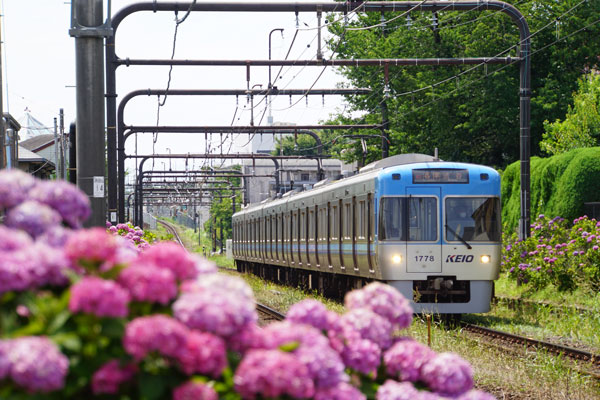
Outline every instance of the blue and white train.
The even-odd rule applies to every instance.
[[[279,282],[316,290],[328,296],[341,297],[347,291],[373,281],[384,281],[396,288],[411,301],[414,311],[448,314],[489,312],[494,282],[498,278],[501,253],[500,177],[497,171],[485,166],[464,163],[448,162],[423,154],[404,154],[377,161],[362,168],[358,174],[341,180],[318,182],[312,189],[301,192],[289,192],[281,197],[249,206],[233,215],[233,254],[238,270],[252,273]]]

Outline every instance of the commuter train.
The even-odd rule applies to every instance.
[[[320,181],[310,190],[286,193],[281,197],[250,205],[233,215],[233,257],[240,272],[250,272],[274,281],[316,290],[327,296],[341,297],[347,291],[373,281],[386,282],[399,290],[411,303],[415,312],[450,314],[488,312],[493,293],[494,280],[498,278],[501,252],[500,176],[494,169],[479,165],[443,161],[431,156],[420,154],[403,154],[377,161],[364,167],[355,176],[333,181]]]

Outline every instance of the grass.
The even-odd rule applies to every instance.
[[[542,292],[531,293],[502,276],[496,283],[496,295],[501,296],[519,298],[548,303],[543,305],[512,308],[504,303],[495,304],[490,313],[483,315],[470,315],[466,318],[471,322],[508,332],[524,335],[537,339],[560,343],[565,345],[584,349],[596,353],[600,352],[600,314],[596,311],[600,310],[600,296],[582,296],[580,292],[566,293],[547,288]],[[569,305],[588,308],[592,312],[581,312]]]

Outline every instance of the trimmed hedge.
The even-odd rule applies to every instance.
[[[584,214],[584,202],[600,202],[600,147],[576,149],[562,154],[547,158],[531,157],[531,216],[542,214],[549,216],[559,216],[572,220]],[[509,165],[502,175],[501,185],[502,205],[502,214],[504,229],[509,231],[517,228],[520,214],[520,166],[518,161]]]

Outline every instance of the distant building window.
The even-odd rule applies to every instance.
[[[301,181],[309,181],[310,177],[311,176],[307,173],[302,173],[301,176]]]

